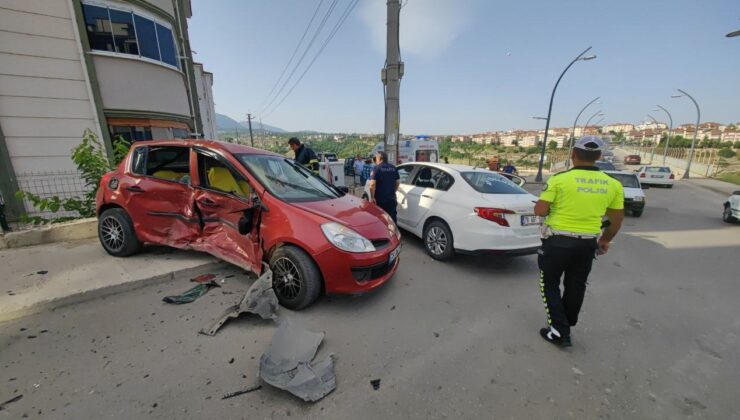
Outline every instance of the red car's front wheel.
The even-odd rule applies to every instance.
[[[281,305],[287,308],[297,310],[307,307],[317,299],[321,290],[321,277],[317,266],[308,254],[298,247],[288,245],[277,249],[273,254],[270,260],[270,266],[273,272],[273,288]]]

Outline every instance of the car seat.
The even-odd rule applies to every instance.
[[[208,170],[208,184],[212,187],[221,191],[228,192],[244,198],[248,197],[250,193],[250,188],[247,182],[242,180],[237,182],[229,169],[222,167],[213,167]]]
[[[422,169],[416,182],[416,186],[427,188],[434,188],[434,184],[432,180],[432,173],[431,168],[426,167]]]
[[[165,179],[173,181],[178,181],[185,175],[187,175],[187,173],[178,172],[170,170],[158,170],[151,175],[156,178]]]

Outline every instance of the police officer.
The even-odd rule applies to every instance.
[[[288,142],[291,149],[295,154],[295,160],[299,163],[315,173],[319,173],[319,163],[317,155],[312,149],[302,144],[298,138],[292,136]]]
[[[623,219],[623,189],[621,183],[598,169],[595,164],[604,148],[604,143],[600,137],[589,136],[580,138],[574,146],[571,157],[574,165],[573,169],[550,176],[535,206],[535,215],[546,217],[542,231],[542,246],[538,251],[538,264],[540,271],[540,289],[547,313],[548,327],[540,329],[540,335],[548,342],[563,347],[571,346],[570,328],[576,325],[585,293],[587,279],[595,256],[605,254],[609,249],[610,243],[620,229]],[[605,214],[611,224],[601,233],[602,220]],[[560,285],[562,276],[564,289],[561,296]]]
[[[0,233],[5,232],[9,232],[12,230],[11,229],[7,222],[5,215],[5,202],[1,191],[0,193]]]
[[[396,192],[400,185],[400,178],[396,167],[389,163],[387,154],[381,151],[376,154],[376,162],[377,166],[372,170],[369,181],[369,185],[371,201],[375,203],[389,214],[393,221],[397,224],[397,205]]]

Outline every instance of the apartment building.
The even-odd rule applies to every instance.
[[[75,167],[70,158],[71,149],[79,144],[84,131],[88,129],[96,133],[109,153],[112,148],[111,139],[118,135],[130,141],[216,136],[212,89],[213,75],[205,71],[201,64],[194,63],[188,37],[187,20],[192,14],[190,0],[0,0],[0,187],[12,217],[23,211],[22,204],[14,201],[13,194],[18,187],[18,178],[30,173],[74,171]]]
[[[606,133],[612,132],[619,133],[623,133],[630,132],[634,130],[634,125],[627,123],[614,123],[606,125],[601,129]]]

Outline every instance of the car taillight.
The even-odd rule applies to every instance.
[[[645,178],[646,176],[646,172],[645,174],[644,172],[640,174],[640,178]]]
[[[675,179],[675,177],[673,173],[670,174],[670,179]]]
[[[476,214],[480,217],[494,222],[502,226],[508,227],[510,226],[508,222],[505,217],[506,214],[516,214],[512,210],[496,208],[475,208],[474,210]]]

